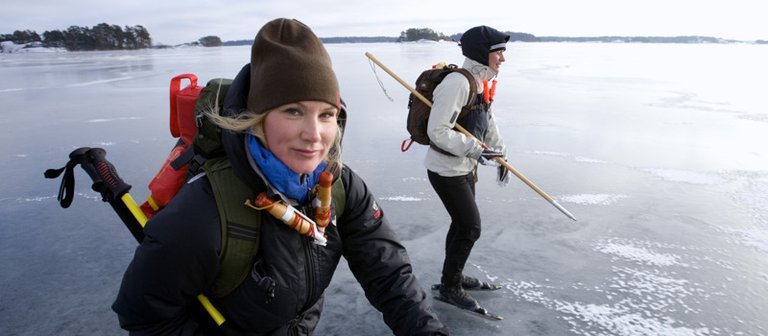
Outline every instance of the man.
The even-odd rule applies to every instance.
[[[481,221],[475,198],[476,171],[478,163],[498,166],[495,158],[503,158],[506,150],[490,108],[494,88],[489,89],[488,82],[498,75],[501,64],[505,61],[504,54],[510,36],[488,26],[477,26],[466,31],[460,39],[461,52],[466,58],[462,66],[472,74],[476,83],[471,86],[466,76],[456,72],[449,74],[433,91],[433,105],[428,122],[428,135],[432,144],[425,158],[425,164],[430,182],[451,217],[451,224],[446,239],[445,256],[438,299],[465,309],[474,310],[481,307],[464,289],[498,289],[499,285],[492,285],[464,275],[463,270],[471,251],[481,232]],[[486,149],[477,141],[453,129],[455,124],[459,124],[490,148]],[[498,182],[505,185],[509,179],[508,172],[503,166],[499,166]],[[461,113],[471,94],[477,96],[469,112]],[[472,86],[477,87],[476,92],[469,92]]]

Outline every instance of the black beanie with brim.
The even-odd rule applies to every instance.
[[[462,54],[468,58],[487,66],[489,53],[494,51],[506,49],[506,44],[509,40],[510,36],[495,29],[487,26],[478,26],[470,29],[465,32],[460,39],[459,45],[462,49]]]

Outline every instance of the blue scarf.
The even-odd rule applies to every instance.
[[[249,151],[256,164],[262,173],[272,186],[284,195],[301,203],[305,203],[308,199],[308,191],[312,189],[319,181],[319,175],[328,164],[322,161],[311,174],[305,175],[302,182],[302,175],[291,170],[271,152],[262,145],[258,138],[251,134],[247,134],[247,142]]]

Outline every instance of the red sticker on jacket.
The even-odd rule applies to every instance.
[[[373,203],[372,207],[375,212],[374,213],[373,218],[378,220],[381,215],[381,211],[378,206],[376,202],[373,202]]]

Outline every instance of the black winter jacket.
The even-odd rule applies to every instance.
[[[425,294],[412,271],[405,248],[398,242],[383,213],[361,178],[345,166],[341,173],[346,192],[345,212],[337,216],[337,226],[327,226],[328,246],[317,245],[268,214],[262,216],[260,251],[250,276],[231,293],[219,298],[208,296],[227,320],[223,329],[216,327],[196,299],[198,294],[207,292],[213,284],[220,269],[220,222],[217,207],[207,178],[198,179],[185,185],[169,204],[149,221],[144,230],[146,236],[127,269],[113,309],[118,315],[121,327],[130,331],[132,335],[194,335],[217,334],[268,335],[311,335],[318,321],[322,307],[323,296],[341,257],[345,258],[372,305],[383,313],[384,320],[396,335],[448,335],[447,331],[431,310]],[[268,188],[248,162],[242,135],[223,133],[224,145],[236,175],[247,184],[256,188]],[[226,98],[225,109],[229,114],[243,111],[248,91],[249,66],[245,65],[235,80]]]

